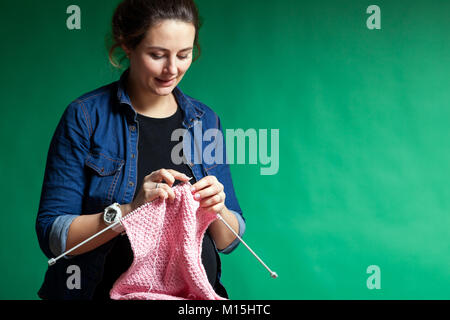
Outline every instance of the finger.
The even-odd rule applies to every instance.
[[[199,191],[211,185],[216,182],[217,182],[217,178],[214,176],[206,176],[194,184],[191,188],[192,191],[195,192]]]
[[[160,183],[164,181],[170,186],[172,186],[175,181],[175,179],[169,171],[165,169],[161,169],[151,173],[150,177],[151,181],[155,182]]]
[[[225,194],[223,193],[219,193],[217,194],[212,196],[204,199],[200,201],[200,207],[204,207],[205,208],[210,207],[217,204],[222,203],[224,202],[225,198]]]
[[[174,178],[178,180],[183,181],[185,182],[190,180],[191,179],[193,178],[189,177],[185,174],[172,169],[167,169],[168,172],[171,173]]]
[[[170,201],[174,201],[175,199],[175,193],[171,187],[164,183],[159,183],[158,185],[158,189],[161,188],[166,191],[167,194]]]
[[[159,188],[157,189],[156,190],[156,195],[157,195],[154,199],[158,198],[158,197],[162,200],[166,200],[168,198],[168,194],[164,189],[160,188]]]
[[[222,211],[225,207],[226,206],[222,203],[221,203],[208,207],[207,207],[203,209],[209,212],[212,212],[218,214],[216,213],[221,213]]]
[[[194,195],[194,199],[199,200],[207,198],[215,195],[218,194],[223,191],[223,185],[219,183],[216,183],[211,185],[199,191],[196,191]]]
[[[158,181],[162,181],[164,180],[171,188],[176,179],[183,181],[188,181],[191,179],[184,174],[172,169],[160,169],[157,176],[160,180]]]
[[[145,193],[145,200],[146,202],[150,202],[156,199],[157,198],[164,200],[168,198],[168,193],[162,188],[158,188],[156,189],[146,190]]]

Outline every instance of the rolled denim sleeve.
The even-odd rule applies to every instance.
[[[238,221],[239,226],[239,230],[238,234],[242,239],[243,233],[244,235],[246,225],[245,222],[244,217],[243,219],[242,215],[235,211],[231,210],[228,211],[232,212],[235,215]],[[240,242],[240,241],[237,237],[231,244],[222,250],[217,250],[220,252],[218,253],[228,254],[232,252],[238,245]]]
[[[66,249],[66,243],[70,226],[74,219],[78,217],[77,215],[71,215],[62,215],[57,217],[53,223],[50,231],[49,238],[49,246],[51,251],[55,257],[61,255]],[[69,256],[64,256],[64,258],[69,258]]]
[[[68,106],[62,116],[51,141],[48,153],[38,213],[36,220],[36,232],[41,249],[48,258],[61,254],[65,249],[69,227],[74,218],[82,214],[84,191],[86,185],[85,160],[89,151],[89,138],[92,131],[88,123],[90,123],[87,111],[83,104],[75,101]]]

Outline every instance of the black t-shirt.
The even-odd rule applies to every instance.
[[[171,150],[181,141],[171,141],[171,137],[172,133],[175,129],[182,128],[183,112],[179,106],[177,110],[171,117],[159,119],[147,117],[140,114],[137,115],[139,130],[138,153],[138,175],[135,196],[136,197],[141,187],[144,177],[159,169],[173,169],[185,174],[189,177],[193,177],[190,181],[193,185],[196,181],[188,165],[183,163],[179,165],[174,164],[171,159]],[[94,296],[94,300],[100,299],[101,300],[109,299],[109,292],[115,282],[119,277],[123,273],[130,267],[133,261],[133,254],[129,240],[126,235],[121,236],[119,235],[113,247],[107,256],[105,262],[103,279],[97,287]],[[208,231],[204,235],[202,247],[202,261],[210,283],[219,295],[226,296],[226,291],[220,284],[218,280],[218,272],[220,272],[220,259],[214,247],[213,241]],[[176,181],[175,185],[180,182]]]

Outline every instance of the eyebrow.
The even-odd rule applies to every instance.
[[[169,51],[168,49],[156,46],[148,46],[145,48],[150,49],[157,49],[163,51]],[[194,48],[192,47],[188,47],[190,48],[186,48],[179,51],[186,51],[191,50]]]

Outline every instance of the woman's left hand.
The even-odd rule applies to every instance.
[[[191,188],[191,190],[194,196],[194,199],[200,202],[200,207],[204,208],[208,211],[216,213],[220,213],[226,208],[225,203],[226,195],[224,192],[224,186],[219,182],[215,176],[206,176],[194,184]]]

